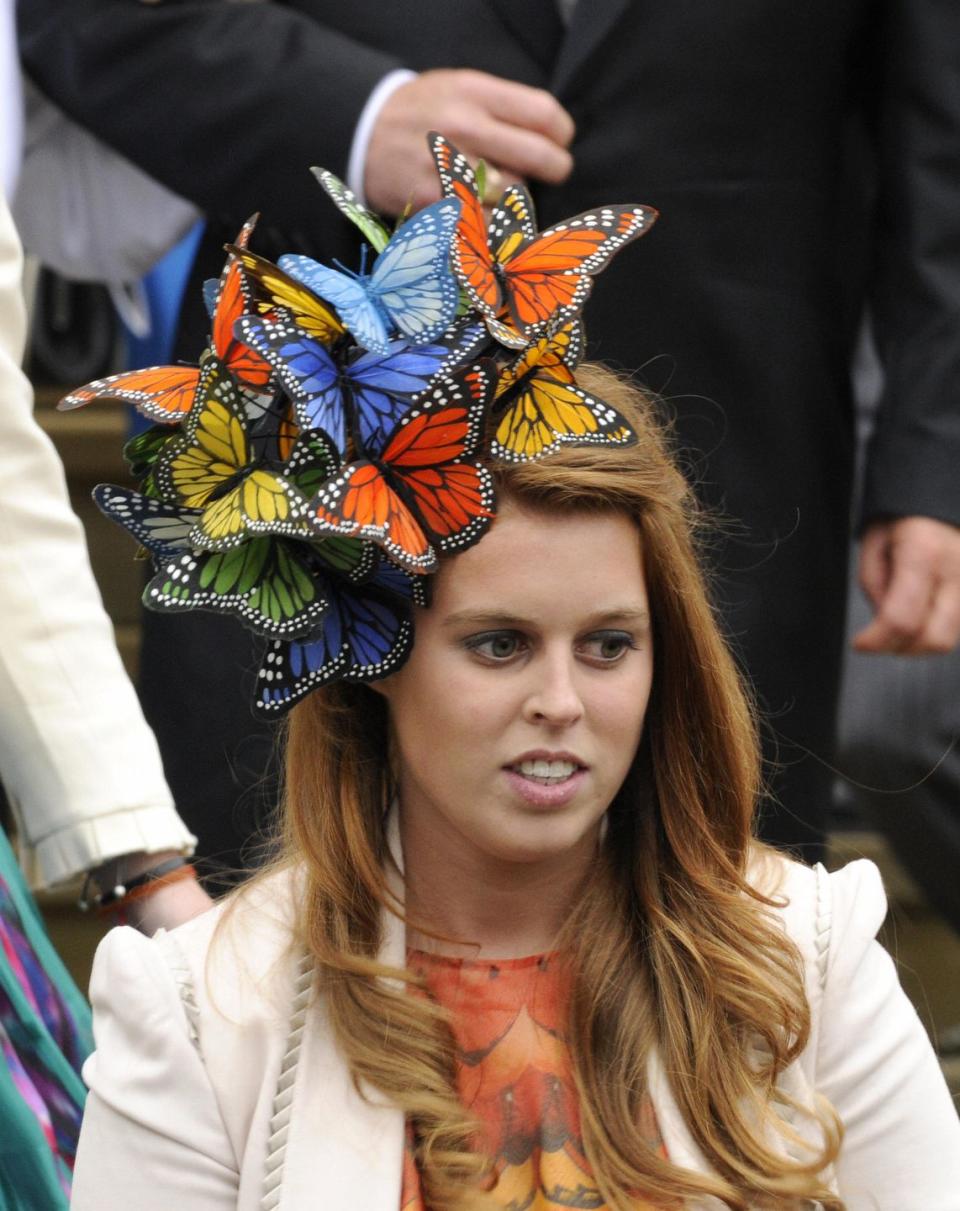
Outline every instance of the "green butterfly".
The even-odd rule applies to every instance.
[[[327,194],[340,210],[362,233],[378,254],[383,251],[391,237],[391,232],[379,217],[361,204],[351,190],[338,178],[328,170],[313,166],[311,171]]]
[[[236,614],[252,629],[261,634],[279,638],[303,638],[316,628],[328,606],[328,601],[305,556],[307,548],[304,544],[271,536],[258,536],[239,546],[222,552],[202,552],[186,550],[165,561],[146,588],[143,597],[146,607],[163,612],[202,608]]]

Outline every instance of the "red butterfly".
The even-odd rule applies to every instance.
[[[603,206],[562,222],[537,234],[530,194],[521,186],[509,186],[493,210],[487,227],[473,169],[466,157],[438,133],[428,136],[445,195],[460,199],[462,208],[452,247],[452,266],[475,307],[492,323],[494,335],[508,334],[499,322],[506,311],[513,325],[527,338],[543,329],[550,321],[574,318],[592,290],[592,276],[604,268],[619,249],[651,228],[659,212],[641,205]]]
[[[373,540],[400,566],[411,573],[428,573],[437,567],[437,551],[459,550],[480,539],[493,518],[494,496],[492,476],[475,458],[484,430],[486,412],[496,378],[495,370],[480,363],[451,377],[439,380],[400,420],[378,450],[345,466],[323,487],[311,503],[312,521],[320,531]]]
[[[63,411],[75,409],[97,400],[114,400],[131,404],[154,422],[172,424],[181,421],[192,407],[200,382],[200,367],[175,365],[149,367],[120,373],[96,380],[71,392],[60,401],[58,408]],[[243,314],[257,311],[243,268],[237,256],[231,255],[226,263],[217,288],[212,321],[212,346],[219,360],[245,385],[258,390],[265,388],[273,372],[264,358],[234,338],[233,324]],[[246,248],[256,221],[255,215],[245,224],[236,241],[237,248]]]

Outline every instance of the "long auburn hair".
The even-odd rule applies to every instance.
[[[753,713],[708,601],[697,557],[698,511],[649,400],[633,386],[597,366],[582,366],[577,381],[624,412],[640,437],[636,445],[565,447],[538,463],[497,467],[498,490],[530,509],[623,512],[639,527],[652,616],[655,672],[643,739],[629,776],[610,807],[601,854],[559,940],[574,974],[567,1031],[580,1107],[584,1146],[598,1189],[612,1211],[629,1211],[639,1195],[666,1209],[710,1194],[730,1208],[791,1207],[813,1198],[827,1211],[843,1211],[821,1175],[838,1153],[842,1129],[826,1102],[806,1111],[777,1089],[778,1077],[805,1047],[811,1024],[799,953],[770,917],[775,901],[750,885],[765,851],[751,836],[761,765]],[[385,812],[392,790],[388,761],[389,723],[385,699],[364,686],[341,683],[315,692],[291,712],[287,729],[281,858],[302,868],[301,939],[315,959],[329,1022],[357,1083],[369,1083],[407,1113],[426,1204],[433,1211],[464,1211],[494,1206],[483,1190],[490,1162],[476,1151],[477,1125],[457,1099],[455,1043],[446,1012],[414,990],[417,977],[379,963],[384,912],[403,912],[388,889]],[[696,1175],[664,1159],[637,1128],[647,1084],[647,1059],[655,1045],[687,1126],[714,1174]],[[788,1120],[799,1112],[813,1119],[818,1145],[807,1144]],[[771,1145],[771,1134],[792,1143],[792,1160]]]

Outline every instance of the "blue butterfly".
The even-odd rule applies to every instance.
[[[264,717],[278,717],[316,688],[335,679],[363,682],[383,677],[399,668],[408,657],[413,645],[413,628],[408,602],[423,600],[414,579],[392,565],[384,564],[362,588],[330,584],[329,604],[318,631],[310,638],[299,640],[274,640],[268,647],[259,670],[254,711]]]
[[[412,345],[400,340],[389,342],[385,354],[353,351],[336,358],[322,343],[305,333],[291,314],[278,307],[278,319],[245,316],[235,324],[236,336],[270,363],[280,381],[293,400],[298,424],[305,429],[323,429],[331,436],[342,456],[346,448],[347,400],[351,402],[358,440],[363,448],[384,446],[387,435],[419,395],[428,389],[432,381],[463,364],[489,339],[483,325],[475,321],[455,323],[436,344]]]
[[[391,332],[397,330],[412,344],[427,344],[439,338],[453,322],[459,299],[459,285],[449,265],[452,236],[460,215],[461,201],[448,198],[425,208],[402,225],[377,257],[371,273],[356,275],[325,267],[310,258],[290,253],[280,257],[279,267],[337,308],[341,319],[360,345],[373,352],[386,354]]]

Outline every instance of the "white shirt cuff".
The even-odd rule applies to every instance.
[[[368,148],[374,125],[384,104],[399,87],[415,77],[417,73],[407,69],[396,69],[387,73],[373,89],[358,119],[349,153],[346,184],[360,202],[365,204],[363,186]]]

